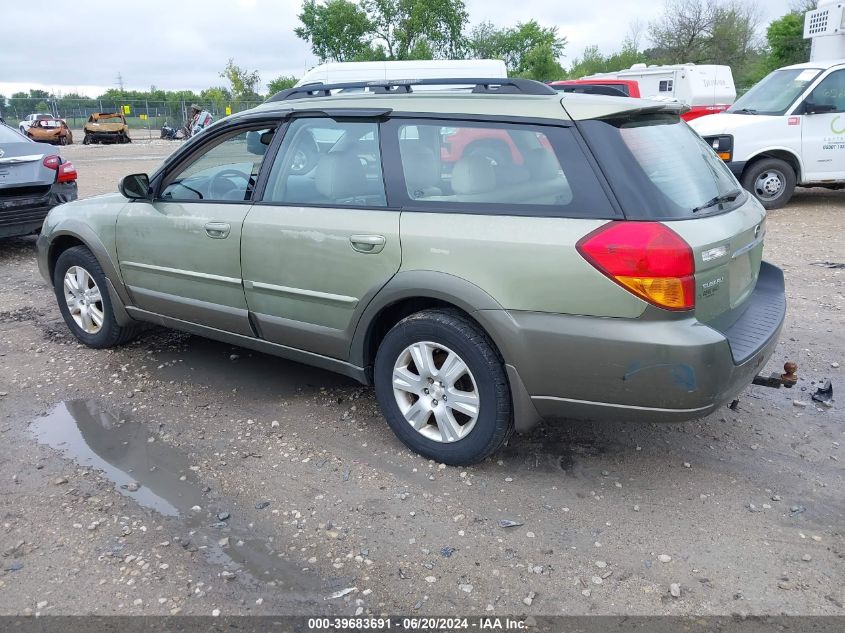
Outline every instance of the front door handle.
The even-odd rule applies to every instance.
[[[352,235],[349,239],[353,249],[359,252],[367,254],[372,254],[381,252],[384,248],[386,241],[385,237],[380,235]]]
[[[214,239],[224,239],[228,237],[231,229],[230,224],[222,222],[207,222],[204,227],[207,236]]]

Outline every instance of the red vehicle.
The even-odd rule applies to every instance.
[[[552,82],[549,85],[559,91],[564,92],[599,94],[604,94],[612,96],[623,96],[633,98],[640,98],[641,96],[637,80],[607,79],[600,80],[590,79],[579,79],[577,80],[564,80]]]

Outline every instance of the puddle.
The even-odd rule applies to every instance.
[[[161,379],[182,381],[186,380],[228,392],[235,388],[240,392],[290,397],[302,392],[313,392],[322,387],[331,388],[348,386],[353,387],[360,386],[354,380],[332,372],[269,355],[229,345],[201,337],[191,336],[182,341],[180,349],[170,349],[156,352],[153,356],[161,367],[157,367],[157,374]]]
[[[217,522],[216,514],[224,510],[202,492],[203,488],[185,455],[176,448],[157,439],[149,442],[151,436],[144,425],[134,421],[130,417],[105,410],[93,400],[77,400],[60,403],[47,414],[34,420],[29,428],[40,443],[47,445],[81,465],[101,471],[122,495],[133,498],[138,504],[166,516],[175,517],[184,524],[190,543],[182,543],[204,552],[211,562],[246,572],[253,578],[292,590],[312,593],[320,588],[319,579],[303,574],[295,562],[280,558],[267,539],[260,539],[247,530],[239,533],[233,517],[224,526],[210,527]],[[230,546],[221,547],[218,540],[229,536]],[[199,514],[192,511],[195,505],[204,509]],[[126,488],[133,483],[139,484],[137,490]]]

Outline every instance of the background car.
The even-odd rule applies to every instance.
[[[0,237],[25,235],[39,230],[49,210],[57,205],[77,199],[77,173],[72,163],[57,155],[53,146],[35,142],[6,125],[0,124]]]
[[[85,134],[83,140],[83,144],[100,143],[130,143],[129,130],[124,114],[114,112],[112,113],[94,113],[90,115],[83,129]]]
[[[35,141],[63,145],[73,144],[73,138],[72,133],[64,120],[50,118],[52,119],[38,119],[32,122],[32,124],[27,130],[25,135]]]
[[[25,134],[35,121],[42,120],[55,120],[55,117],[50,113],[33,113],[28,115],[22,120],[20,122],[18,128],[21,133]]]

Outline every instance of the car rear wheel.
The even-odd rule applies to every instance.
[[[479,327],[456,310],[428,310],[406,317],[391,329],[380,344],[376,357],[374,376],[376,397],[388,423],[399,439],[412,450],[428,458],[450,465],[466,465],[482,461],[502,446],[512,432],[512,406],[508,384],[502,362],[491,341]]]
[[[777,209],[785,205],[793,195],[796,184],[796,174],[791,165],[780,159],[771,158],[757,161],[751,164],[744,172],[742,178],[742,186],[754,195],[766,209]]]
[[[79,341],[90,347],[97,348],[108,348],[128,342],[138,332],[137,328],[130,326],[121,326],[116,322],[106,279],[99,262],[85,246],[77,246],[64,251],[58,258],[53,276],[55,292],[61,313],[69,329]]]

